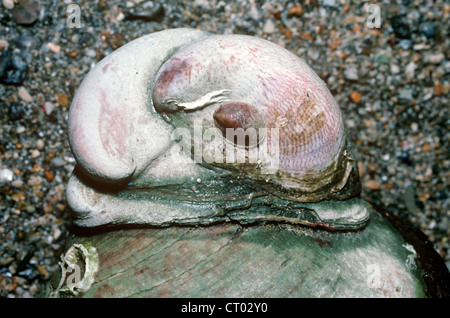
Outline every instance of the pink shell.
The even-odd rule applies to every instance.
[[[280,168],[277,174],[257,177],[258,172],[251,166],[240,165],[238,169],[253,179],[270,180],[269,184],[306,195],[320,192],[319,197],[340,190],[346,183],[351,167],[346,158],[346,144],[344,127],[341,113],[339,107],[324,83],[304,61],[285,49],[268,41],[253,37],[238,35],[219,35],[208,37],[185,46],[177,52],[162,66],[157,75],[153,96],[153,101],[157,111],[171,113],[177,111],[166,101],[175,100],[181,103],[191,102],[210,92],[222,89],[230,91],[229,101],[242,102],[257,107],[264,116],[267,128],[279,128],[279,160]],[[220,102],[192,112],[179,112],[169,116],[173,118],[182,117],[193,119],[197,117],[209,118]],[[270,134],[267,142],[270,148]]]

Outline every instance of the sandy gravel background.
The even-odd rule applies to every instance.
[[[0,297],[36,297],[57,267],[57,263],[70,227],[70,213],[65,200],[65,186],[75,163],[70,151],[66,130],[67,116],[71,101],[83,78],[98,61],[124,44],[143,35],[169,28],[190,27],[222,34],[236,33],[253,35],[273,41],[305,59],[326,83],[342,109],[356,158],[360,166],[364,198],[383,206],[425,233],[448,264],[449,230],[449,110],[450,72],[449,49],[450,3],[441,0],[355,1],[334,0],[293,2],[289,1],[147,1],[143,0],[115,1],[74,1],[80,8],[80,28],[67,24],[69,1],[1,0],[0,9]],[[370,10],[380,10],[380,28],[372,28],[373,12],[368,10],[368,4],[376,4]]]

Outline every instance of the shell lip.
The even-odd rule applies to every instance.
[[[362,190],[362,186],[360,181],[358,168],[356,160],[352,159],[353,158],[348,158],[349,171],[345,178],[345,183],[342,188],[335,192],[330,195],[330,199],[334,200],[338,200],[340,201],[349,199],[360,195]]]

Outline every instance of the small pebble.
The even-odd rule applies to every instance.
[[[160,2],[148,1],[143,1],[132,7],[126,8],[121,17],[120,13],[117,20],[119,21],[123,19],[132,20],[140,20],[149,22],[154,21],[158,21],[162,19],[165,15],[165,11],[164,7]],[[206,3],[204,4],[207,6],[210,4]]]
[[[20,87],[18,91],[18,94],[21,99],[25,102],[30,103],[33,101],[33,97],[29,94],[25,87]]]
[[[303,11],[302,6],[295,6],[288,9],[288,14],[291,15],[297,16],[301,16]]]
[[[411,185],[409,185],[405,187],[404,192],[404,201],[406,208],[407,206],[408,211],[414,215],[419,215],[420,211],[417,206],[415,202],[416,202],[416,195],[414,187]]]
[[[350,94],[350,98],[352,102],[357,103],[361,102],[362,96],[361,98],[361,94],[356,91],[354,91]]]
[[[423,23],[421,27],[422,29],[422,31],[427,38],[433,38],[436,34],[436,29],[434,23],[430,22],[425,22],[427,23]]]
[[[392,17],[390,22],[396,37],[402,39],[410,39],[411,37],[411,32],[408,21],[407,19],[400,15],[397,15]]]
[[[363,163],[361,161],[357,161],[357,163],[359,176],[361,179],[364,175],[365,170],[364,167]]]
[[[16,193],[11,196],[12,200],[17,202],[19,201],[23,201],[25,198],[26,197],[24,192],[18,192]]]
[[[47,46],[52,52],[56,53],[59,53],[60,51],[60,46],[56,44],[49,42],[48,44],[47,42]]]
[[[0,172],[0,185],[2,185],[11,182],[13,179],[14,174],[12,170],[6,169],[1,169]]]
[[[3,0],[3,5],[6,9],[10,10],[14,8],[14,1],[12,0]]]
[[[34,164],[31,170],[29,170],[33,173],[40,172],[42,168],[39,164]]]
[[[412,45],[412,41],[409,39],[404,39],[399,42],[399,46],[404,50],[408,50],[410,49]]]
[[[45,102],[43,106],[44,110],[44,113],[45,111],[46,115],[50,115],[53,111],[55,109],[55,105],[53,103],[49,102]]]
[[[50,165],[55,168],[62,167],[67,164],[66,160],[58,156],[56,157],[51,159],[50,161]]]
[[[36,0],[21,0],[14,8],[12,12],[14,17],[17,24],[21,24],[28,25],[35,23],[39,17],[39,12],[42,5]]]
[[[46,277],[48,274],[48,270],[43,266],[39,264],[36,265],[36,266],[40,274],[44,277]]]
[[[8,47],[9,45],[8,41],[4,40],[5,39],[0,39],[0,50],[2,50]]]
[[[58,94],[56,97],[56,102],[57,100],[58,104],[64,107],[66,107],[68,104],[69,103],[69,99],[67,95],[62,93],[63,94]]]
[[[442,52],[438,53],[429,55],[429,62],[433,64],[437,64],[441,63],[444,60],[445,56]]]
[[[275,32],[276,28],[276,27],[273,21],[269,19],[267,19],[263,27],[263,32],[267,34],[271,34]]]
[[[18,126],[16,129],[16,133],[19,134],[21,134],[26,131],[26,127],[22,126]]]
[[[22,104],[23,103],[12,103],[9,107],[9,114],[8,112],[9,119],[10,121],[14,121],[18,120],[22,118],[24,112],[24,108]]]
[[[336,0],[324,0],[323,3],[324,7],[325,6],[335,7],[336,5]]]
[[[47,170],[44,172],[44,176],[47,181],[50,182],[54,179],[54,175],[55,176],[53,172]]]
[[[425,142],[422,146],[422,151],[425,152],[430,152],[432,149],[431,145],[427,142]]]
[[[446,96],[446,95],[450,93],[450,83],[444,83],[442,86],[442,95]]]
[[[413,165],[412,164],[410,156],[408,151],[404,150],[401,153],[400,158],[398,158],[402,161],[401,162],[409,166]]]
[[[34,150],[32,150],[31,155],[32,158],[38,158],[40,155],[40,151],[36,149]]]
[[[18,180],[14,180],[11,184],[13,187],[17,188],[21,188],[23,185],[23,181],[20,179],[16,179]]]
[[[38,150],[43,150],[45,145],[44,141],[42,139],[38,139],[37,138],[36,143],[35,145]]]
[[[415,71],[417,66],[414,62],[409,62],[411,63],[408,63],[405,70],[406,76],[409,79],[413,79],[415,75]]]
[[[392,74],[396,74],[400,73],[400,67],[396,64],[391,64],[390,66],[390,70]]]
[[[311,46],[308,50],[308,57],[314,61],[317,61],[319,59],[320,55],[320,50],[313,46]]]
[[[435,80],[434,91],[434,95],[436,96],[440,96],[442,93],[442,88],[443,86],[441,82],[437,80],[436,82]]]
[[[53,233],[53,238],[56,240],[60,237],[62,233],[60,229],[58,228],[56,228]]]
[[[354,81],[358,80],[359,79],[358,74],[358,72],[355,66],[351,65],[347,66],[344,72],[344,74],[347,80]]]
[[[400,89],[398,90],[399,98],[401,98],[407,100],[412,100],[413,98],[413,91],[410,89]]]
[[[14,17],[17,24],[21,24],[28,25],[35,23],[39,17],[39,12],[42,5],[36,0],[21,0],[14,8],[12,12]]]
[[[380,54],[375,57],[375,64],[379,66],[379,65],[383,65],[391,63],[390,62],[390,56],[385,54]]]
[[[23,56],[17,52],[12,52],[8,50],[4,51],[0,56],[0,83],[7,84],[19,85],[25,80],[27,73],[28,67]]]
[[[381,184],[374,180],[368,180],[363,183],[363,187],[368,189],[376,191],[381,189]]]

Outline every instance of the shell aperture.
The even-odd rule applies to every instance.
[[[264,128],[265,124],[263,116],[259,113],[258,109],[250,105],[240,102],[233,103],[226,103],[217,108],[213,115],[215,124],[226,138],[237,145],[244,146],[256,146],[260,141],[258,131]],[[235,130],[238,130],[236,135],[234,134]]]

